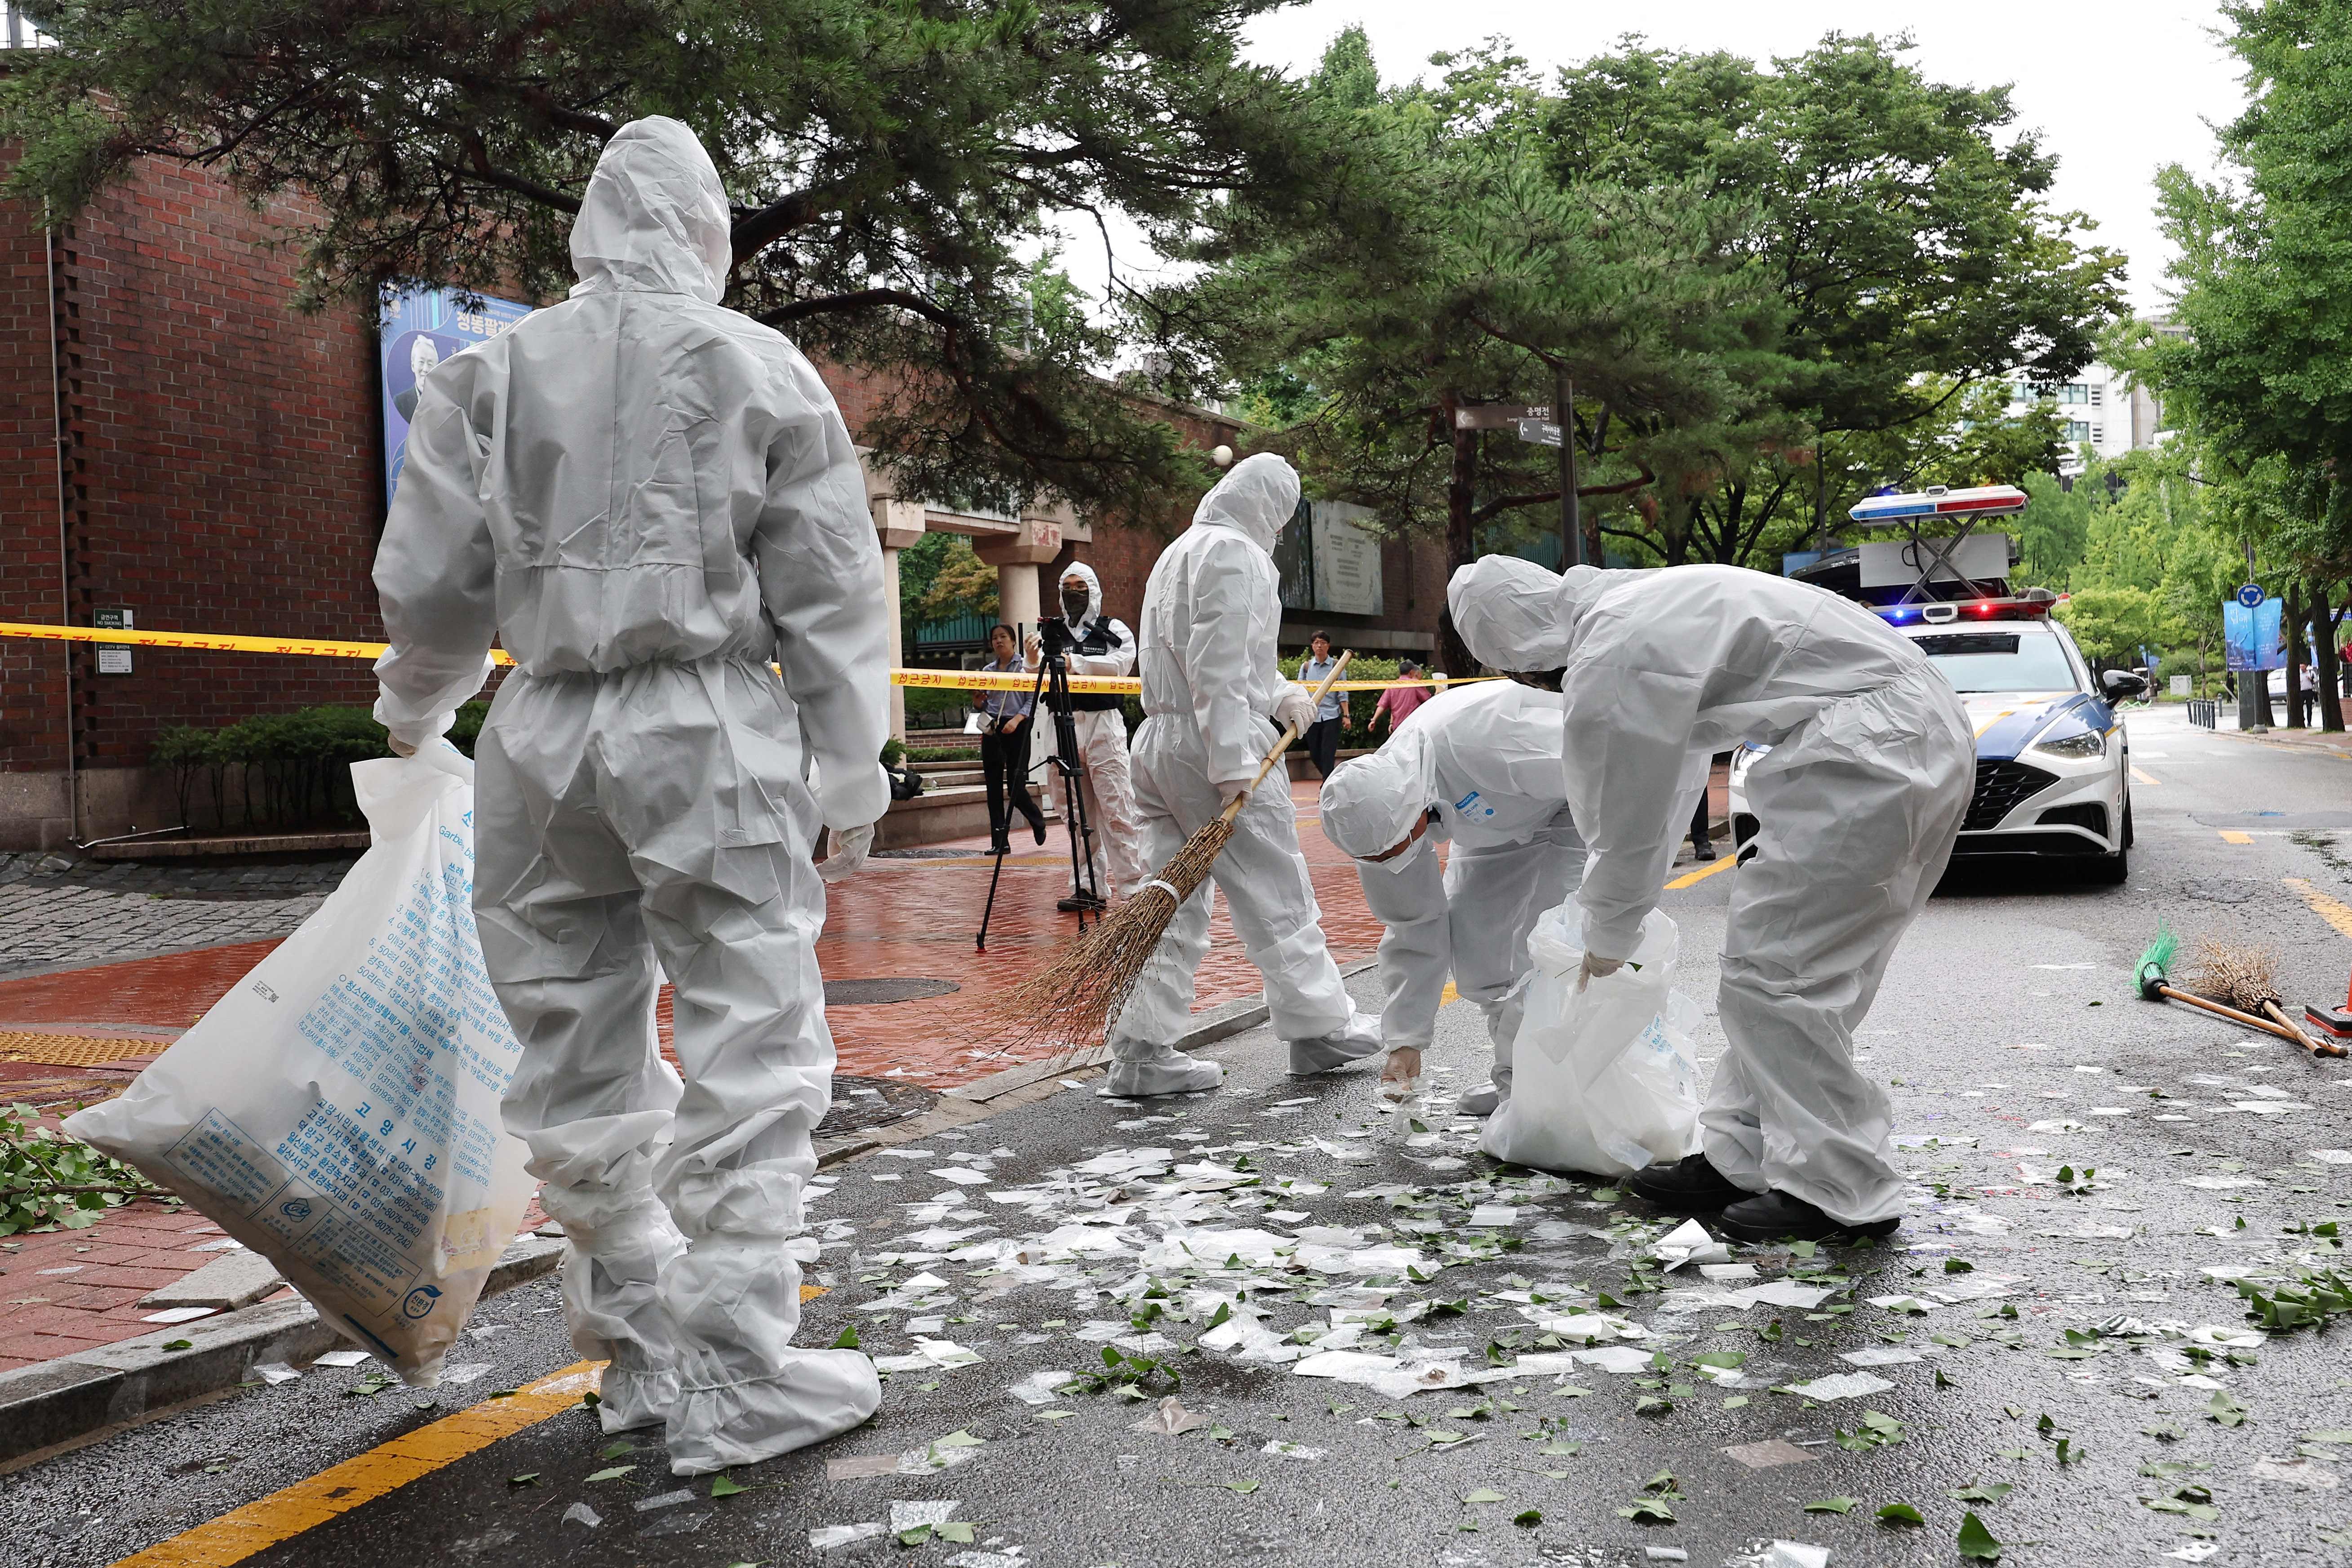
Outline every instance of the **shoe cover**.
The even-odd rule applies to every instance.
[[[710,1474],[732,1466],[755,1463],[818,1443],[861,1425],[877,1410],[882,1390],[871,1360],[856,1351],[787,1348],[781,1352],[782,1370],[771,1377],[709,1387],[688,1386],[682,1390],[665,1435],[674,1476]]]
[[[1223,1083],[1224,1073],[1220,1063],[1194,1058],[1168,1045],[1150,1046],[1123,1041],[1117,1044],[1105,1085],[1109,1094],[1122,1098],[1160,1096],[1216,1089]]]
[[[677,1399],[678,1382],[672,1325],[657,1294],[660,1273],[686,1250],[686,1242],[666,1211],[647,1189],[625,1196],[590,1190],[561,1188],[551,1184],[542,1190],[542,1205],[565,1230],[567,1251],[559,1290],[574,1349],[585,1358],[607,1361],[599,1389],[599,1417],[604,1432],[615,1433],[662,1423]]]
[[[1332,1033],[1311,1038],[1288,1041],[1290,1075],[1307,1076],[1328,1071],[1379,1052],[1383,1043],[1378,1016],[1355,1010],[1345,1026]]]
[[[1455,1107],[1460,1114],[1483,1117],[1493,1113],[1505,1097],[1502,1086],[1491,1082],[1462,1095]]]

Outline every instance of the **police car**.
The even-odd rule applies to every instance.
[[[2074,868],[2089,880],[2113,884],[2126,880],[2133,836],[2127,734],[2113,703],[2145,689],[2140,676],[2115,669],[2096,679],[2064,626],[2050,618],[2056,596],[2038,588],[2020,595],[1872,605],[1894,630],[1910,639],[1959,693],[1977,740],[1975,787],[1953,859],[1986,856],[2030,857]],[[1733,838],[1744,858],[1758,829],[1745,797],[1745,773],[1765,748],[1748,746],[1734,754],[1729,775]]]

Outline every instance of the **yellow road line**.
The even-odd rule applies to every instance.
[[[2219,836],[2224,842],[2235,845],[2251,845],[2253,841],[2251,835],[2242,830],[2219,830]]]
[[[2314,888],[2305,879],[2282,879],[2285,885],[2298,891],[2313,910],[2340,933],[2352,939],[2352,907]]]
[[[2161,782],[2147,773],[2135,764],[2130,770],[2133,779],[2138,783],[2150,785],[2160,785]]]
[[[491,1400],[430,1424],[121,1561],[114,1568],[224,1568],[373,1501],[429,1473],[578,1405],[582,1395],[597,1388],[604,1362],[580,1362],[537,1381],[509,1397]]]
[[[1441,1006],[1450,1005],[1460,998],[1456,984],[1450,980],[1444,987],[1441,996]]]
[[[1708,877],[1733,867],[1738,863],[1735,854],[1722,852],[1715,863],[1676,878],[1664,884],[1665,890],[1675,890],[1687,888]]]

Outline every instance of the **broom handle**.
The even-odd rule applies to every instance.
[[[2263,1004],[2263,1011],[2312,1055],[2344,1056],[2344,1047],[2332,1042],[2322,1043],[2296,1025],[2274,1002],[2266,1001]]]
[[[1286,726],[1281,737],[1265,755],[1249,787],[1239,795],[1221,812],[1219,820],[1231,823],[1267,774],[1280,761],[1300,733],[1297,729]],[[1343,650],[1330,671],[1311,693],[1311,700],[1318,706],[1332,687],[1341,677],[1352,655],[1352,650]]]
[[[2168,998],[2195,1006],[2259,1030],[2287,1038],[2294,1037],[2267,1020],[2244,1013],[2222,1004],[2165,984],[2159,987],[2161,994]]]

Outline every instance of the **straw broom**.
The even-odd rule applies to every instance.
[[[1101,1038],[1130,994],[1181,903],[1197,889],[1233,836],[1236,816],[1300,735],[1297,728],[1286,727],[1246,788],[1191,837],[1173,858],[1117,910],[1086,931],[1065,954],[1032,979],[992,994],[981,1009],[997,1025],[996,1037],[1024,1045],[1049,1038],[1068,1042],[1072,1051],[1083,1041]],[[1343,674],[1352,654],[1345,650],[1311,696],[1317,706]]]
[[[2246,1012],[2268,1016],[2279,1033],[2316,1055],[2344,1055],[2343,1046],[2315,1040],[2285,1015],[2277,985],[2275,959],[2267,948],[2239,942],[2225,942],[2210,937],[2200,940],[2197,953],[2201,967],[2191,982],[2195,991]]]

